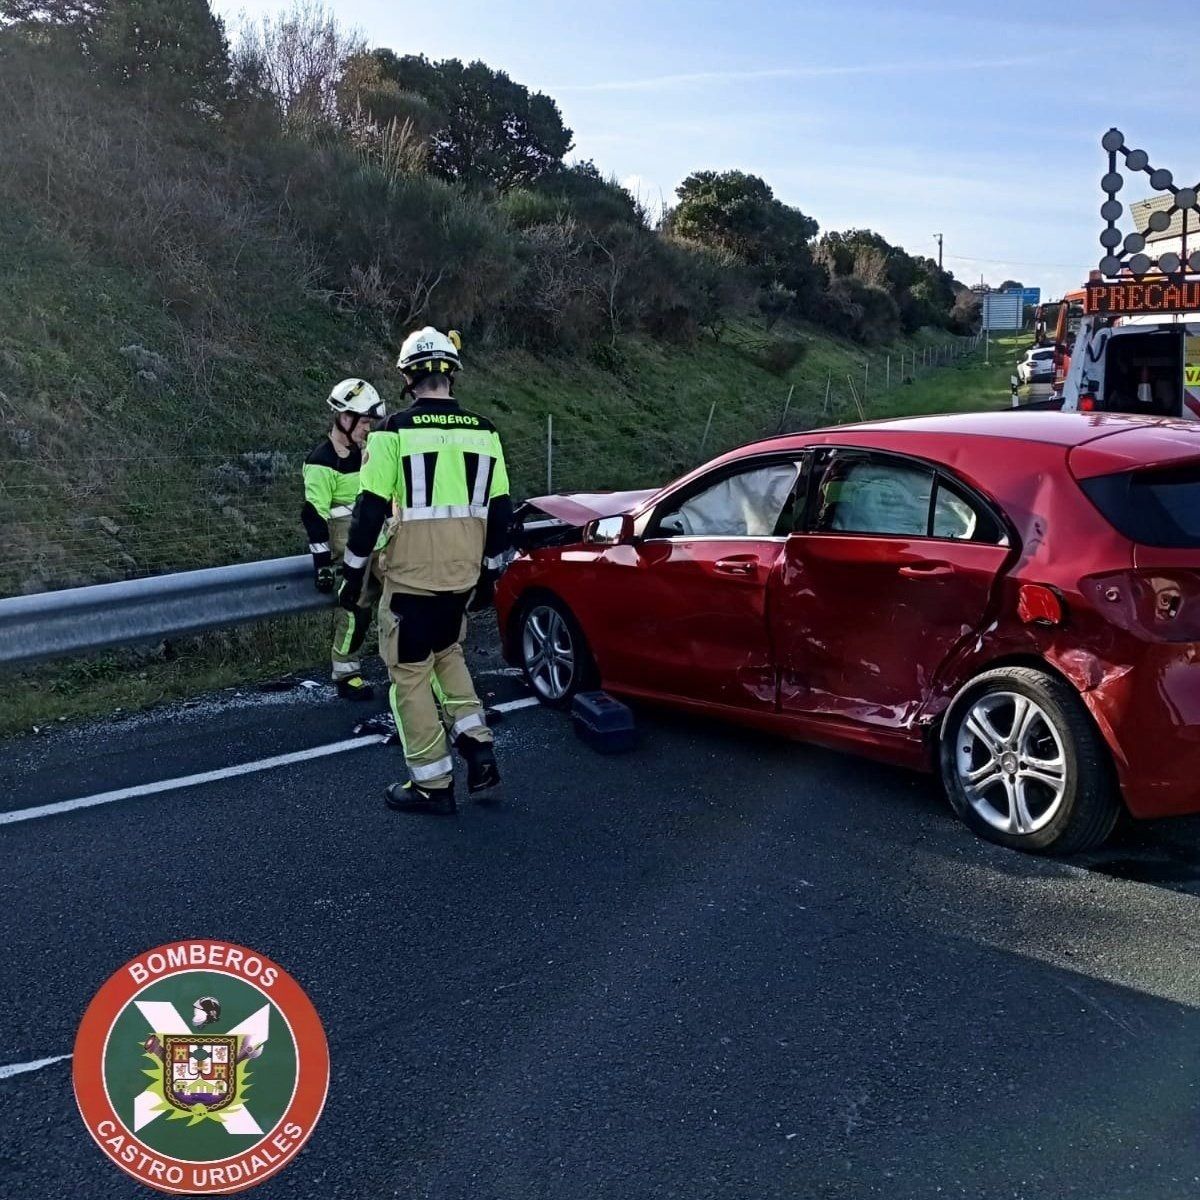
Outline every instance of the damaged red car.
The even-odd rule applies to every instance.
[[[940,774],[955,812],[978,834],[1016,849],[1071,854],[1106,839],[1123,809],[1139,819],[1200,811],[1200,427],[1193,423],[1099,414],[997,412],[883,421],[775,438],[739,448],[656,491],[541,497],[522,507],[519,537],[523,549],[501,579],[496,602],[505,652],[545,704],[565,707],[578,690],[600,686],[620,695],[661,702]]]

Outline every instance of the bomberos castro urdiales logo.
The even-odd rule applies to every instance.
[[[323,1107],[329,1080],[328,1049],[321,1021],[304,991],[280,966],[250,949],[218,941],[196,940],[164,945],[137,956],[107,980],[88,1007],[76,1037],[73,1067],[75,1096],[88,1131],[111,1161],[144,1184],[165,1192],[187,1194],[227,1194],[255,1186],[288,1165],[312,1133]]]

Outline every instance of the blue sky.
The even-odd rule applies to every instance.
[[[590,159],[657,206],[691,170],[738,168],[764,176],[780,198],[817,218],[823,230],[869,226],[912,252],[935,254],[934,232],[945,234],[946,266],[967,282],[1015,278],[1057,294],[1080,283],[1099,258],[1099,179],[1106,167],[1098,139],[1113,124],[1183,182],[1200,179],[1200,138],[1194,85],[1200,41],[1200,5],[1194,0],[1089,0],[1087,4],[980,3],[976,0],[843,0],[662,3],[658,0],[582,4],[534,0],[520,5],[484,0],[347,0],[335,6],[339,22],[398,52],[482,60],[555,97],[576,138],[573,155]],[[279,3],[217,2],[232,32],[239,15],[279,11]],[[1126,202],[1149,194],[1148,179],[1140,174],[1122,194]]]

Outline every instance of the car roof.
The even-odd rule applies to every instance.
[[[815,439],[823,442],[850,441],[863,445],[878,437],[881,445],[899,435],[1001,440],[1059,445],[1070,448],[1117,434],[1154,428],[1200,429],[1195,423],[1167,418],[1149,418],[1130,414],[1039,411],[1026,412],[1010,409],[895,418],[828,427],[769,440],[773,443],[811,444]]]

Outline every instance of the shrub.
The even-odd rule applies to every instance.
[[[575,348],[598,337],[601,326],[601,314],[592,294],[583,244],[578,228],[570,218],[561,218],[550,222],[534,225],[522,231],[519,238],[520,276],[501,315],[508,338],[532,349]]]
[[[804,342],[793,338],[777,338],[768,341],[756,356],[756,361],[764,370],[779,376],[785,375],[802,361],[807,351],[807,347]]]
[[[387,327],[405,328],[419,320],[468,327],[506,296],[517,272],[516,237],[493,207],[436,178],[420,175],[393,175],[363,162],[338,143],[319,145],[300,144],[291,150],[303,162],[305,186],[294,190],[288,214],[298,229],[318,249],[329,288],[345,293],[354,271],[372,271],[372,292],[377,305],[387,296],[380,313]]]
[[[498,207],[507,217],[514,228],[525,230],[540,226],[553,226],[567,207],[561,200],[546,194],[526,188],[514,188],[498,199]]]
[[[819,318],[826,326],[864,344],[876,344],[893,340],[900,332],[900,313],[896,302],[890,294],[882,289],[863,283],[852,275],[834,278],[827,289]]]

